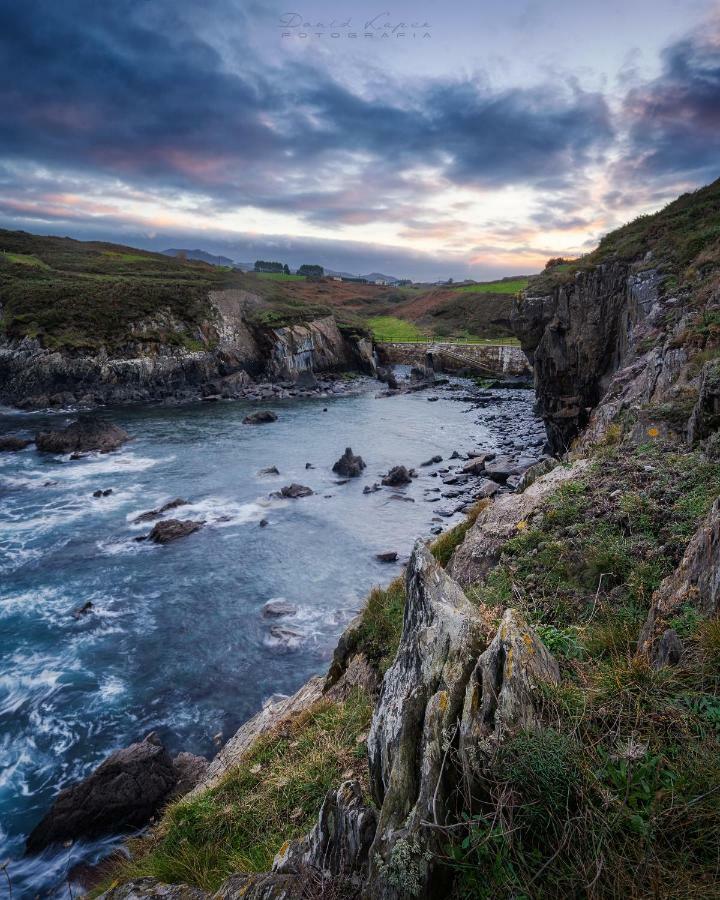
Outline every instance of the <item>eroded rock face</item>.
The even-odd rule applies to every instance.
[[[183,884],[165,884],[153,878],[147,877],[127,882],[111,889],[101,894],[98,900],[207,900],[211,895],[200,889]]]
[[[141,741],[113,753],[83,781],[62,791],[45,817],[32,831],[27,840],[27,850],[36,852],[53,842],[120,831],[125,828],[141,827],[159,810],[178,781],[178,774],[169,755],[154,734]]]
[[[347,447],[344,453],[332,467],[333,472],[344,477],[358,477],[367,466],[360,455],[355,455],[350,447]]]
[[[508,735],[518,730],[536,727],[540,721],[539,687],[541,683],[555,685],[559,683],[560,675],[558,664],[539,638],[516,610],[506,609],[496,635],[489,646],[480,656],[472,672],[466,690],[461,721],[459,747],[464,772],[470,784],[481,771],[483,754],[489,752]]]
[[[125,430],[114,424],[91,416],[82,416],[64,429],[40,432],[36,435],[35,442],[39,451],[61,454],[88,451],[110,452],[116,449],[126,442],[130,440],[130,436]]]
[[[717,615],[720,610],[720,500],[718,498],[691,539],[677,569],[665,578],[653,595],[649,614],[640,636],[637,650],[649,659],[657,668],[669,661],[667,641],[662,645],[660,640],[668,627],[668,620],[685,605],[690,605],[704,616]]]
[[[361,884],[367,871],[370,848],[374,838],[377,824],[377,811],[364,803],[361,786],[357,781],[344,781],[338,789],[329,791],[323,803],[317,824],[308,835],[283,847],[274,860],[272,871],[283,874],[300,874],[309,867],[319,873],[326,879],[342,880],[356,886]]]
[[[447,794],[451,789],[448,773],[442,767],[446,740],[450,739],[461,713],[467,682],[490,626],[436,561],[423,542],[417,541],[406,572],[406,603],[402,635],[396,658],[384,677],[368,740],[371,787],[375,801],[381,808],[377,834],[372,849],[368,896],[393,898],[403,896],[392,869],[398,847],[412,846],[423,829],[422,821],[445,823]],[[426,855],[418,857],[418,877],[423,885],[431,885]],[[423,846],[428,846],[434,839],[433,835],[422,833]]]
[[[149,540],[155,543],[162,544],[166,544],[191,534],[198,530],[204,525],[204,521],[186,520],[168,519],[156,523],[149,535]]]

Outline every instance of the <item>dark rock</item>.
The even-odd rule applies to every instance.
[[[275,624],[270,627],[270,635],[274,642],[280,644],[286,649],[291,649],[296,647],[304,636],[303,631],[295,627],[285,625]]]
[[[421,463],[421,467],[428,467],[435,464],[441,463],[443,460],[440,455],[436,455],[425,461]]]
[[[333,466],[332,470],[337,474],[348,477],[358,477],[367,466],[360,455],[354,455],[351,448],[347,447],[344,453]]]
[[[259,470],[258,475],[279,475],[280,473],[276,466],[272,466]]]
[[[113,493],[113,489],[99,489],[93,492],[92,496],[95,498],[107,497]]]
[[[293,482],[291,485],[283,487],[280,492],[283,497],[292,499],[306,497],[311,495],[314,493],[311,488]]]
[[[187,752],[181,752],[171,760],[177,776],[177,781],[171,793],[171,799],[175,800],[184,796],[199,784],[206,772],[209,764],[206,758]]]
[[[363,494],[371,494],[381,490],[381,486],[374,482],[372,486],[366,485],[363,489]]]
[[[467,461],[461,470],[463,474],[472,474],[477,475],[482,474],[485,469],[486,464],[495,458],[494,454],[481,453],[476,455]]]
[[[175,498],[175,499],[164,504],[160,507],[141,514],[132,521],[136,524],[151,521],[158,518],[166,512],[184,505],[188,505],[189,501],[182,498]]]
[[[81,619],[82,618],[94,610],[94,605],[91,601],[87,601],[87,602],[73,612],[73,617],[77,619]]]
[[[314,466],[309,462],[308,461],[305,465],[305,470],[314,469]]]
[[[263,617],[278,617],[295,614],[299,610],[296,606],[282,599],[270,600],[265,603],[262,610]]]
[[[32,831],[27,840],[27,851],[38,852],[51,843],[86,836],[90,837],[142,826],[158,811],[178,781],[178,775],[168,754],[155,735],[150,735],[142,741],[112,754],[83,781],[60,792],[48,813]]]
[[[263,410],[247,415],[243,420],[243,424],[255,425],[275,422],[278,418],[274,412],[267,410]]]
[[[269,524],[268,520],[263,518],[264,519],[261,519],[259,523],[259,527],[263,528],[268,526]]]
[[[165,544],[189,535],[200,529],[205,523],[201,521],[169,519],[156,523],[149,535],[149,540],[159,544]]]
[[[398,557],[398,553],[393,551],[389,551],[387,552],[383,552],[376,554],[376,559],[381,562],[386,563],[392,563],[397,561]]]
[[[400,465],[392,468],[390,470],[386,476],[382,478],[381,483],[386,486],[399,486],[410,483],[411,479],[410,473],[405,466]]]
[[[457,450],[453,451],[450,457],[451,460],[462,459],[463,457]]]
[[[143,877],[126,882],[110,889],[99,896],[97,900],[210,900],[211,895],[203,890],[183,884],[167,884],[150,877]],[[246,900],[253,900],[253,896],[247,895]],[[231,895],[227,893],[226,897],[230,900]],[[254,900],[258,900],[257,895],[254,895]]]
[[[7,436],[5,437],[0,437],[0,452],[15,452],[23,449],[34,442],[30,439],[25,439],[14,436]]]
[[[674,629],[670,628],[665,630],[659,640],[652,662],[653,668],[660,669],[666,666],[674,666],[678,664],[682,656],[684,649],[682,642]]]
[[[64,429],[40,432],[36,435],[35,441],[38,450],[53,453],[69,453],[87,451],[99,451],[103,453],[113,451],[131,439],[126,431],[110,422],[89,416],[80,416],[77,420]]]

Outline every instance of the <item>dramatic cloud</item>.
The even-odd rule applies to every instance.
[[[578,252],[613,222],[670,197],[672,190],[712,179],[720,150],[720,43],[694,37],[675,42],[663,52],[661,73],[643,83],[640,70],[618,72],[623,96],[609,99],[571,73],[540,68],[534,83],[504,83],[473,67],[457,67],[449,48],[427,48],[435,63],[447,55],[444,74],[366,71],[330,52],[279,52],[278,40],[260,39],[243,25],[268,13],[230,0],[208,0],[200,11],[186,0],[119,0],[102,5],[80,0],[37,0],[33,5],[1,0],[0,60],[10,77],[0,82],[0,221],[5,225],[130,239],[130,235],[194,233],[193,244],[225,234],[291,235],[341,249],[389,247],[417,273],[422,253],[430,258],[488,273],[500,264],[524,267],[542,253]]]

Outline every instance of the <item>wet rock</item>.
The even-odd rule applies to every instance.
[[[282,497],[292,499],[306,497],[314,494],[313,490],[310,488],[293,482],[291,485],[283,487],[280,492]]]
[[[377,492],[381,490],[381,486],[377,483],[373,483],[373,486],[366,485],[363,489],[363,494],[371,494]]]
[[[475,456],[468,460],[460,471],[464,474],[480,475],[484,472],[486,464],[494,459],[496,455],[492,454],[483,453]]]
[[[422,467],[428,467],[432,465],[441,463],[443,460],[441,455],[436,455],[420,464]]]
[[[259,527],[264,528],[268,526],[270,522],[266,519],[264,518],[259,521]]]
[[[286,649],[292,649],[298,646],[304,636],[303,631],[297,628],[286,625],[275,624],[270,627],[269,633],[273,643],[279,644]]]
[[[356,886],[362,882],[367,870],[370,850],[377,826],[377,811],[364,803],[362,788],[357,781],[347,780],[336,789],[330,790],[324,799],[316,825],[310,833],[303,838],[291,842],[277,854],[273,863],[273,872],[298,875],[308,868],[321,874],[324,879],[331,879],[336,888],[340,887],[343,879],[348,879]]]
[[[87,601],[87,602],[73,612],[73,617],[77,619],[83,618],[87,615],[94,610],[94,605],[91,601]]]
[[[261,410],[247,415],[243,420],[243,424],[254,425],[270,423],[277,421],[278,417],[274,412],[267,410]]]
[[[158,518],[166,512],[184,505],[188,505],[189,501],[182,498],[176,498],[155,509],[145,512],[141,514],[132,521],[136,524],[151,521]]]
[[[258,471],[258,475],[262,476],[269,475],[279,475],[280,473],[276,466],[269,466],[271,467],[264,468]]]
[[[383,552],[376,554],[375,558],[380,562],[387,563],[393,563],[397,561],[398,557],[398,553],[393,551],[389,551],[387,552]]]
[[[32,439],[25,439],[14,436],[6,436],[4,437],[0,437],[0,452],[16,452],[21,450],[33,443]]]
[[[409,470],[404,465],[400,465],[391,468],[387,475],[381,479],[382,485],[389,486],[400,486],[411,482],[411,478]]]
[[[93,492],[92,496],[95,498],[100,498],[109,496],[113,493],[113,489],[99,489]]]
[[[367,466],[360,455],[354,455],[351,448],[347,447],[344,453],[331,468],[336,474],[347,477],[358,477]]]
[[[266,602],[263,607],[262,612],[263,617],[278,617],[295,614],[299,610],[296,606],[283,599],[274,599]]]
[[[148,537],[152,542],[164,545],[180,538],[185,537],[197,531],[206,523],[202,521],[169,519],[156,523]]]
[[[464,457],[456,450],[454,451],[453,451],[450,457],[451,460],[456,460],[461,459]]]
[[[27,840],[27,851],[38,852],[51,843],[86,836],[90,837],[142,826],[158,811],[178,781],[178,775],[166,750],[154,734],[141,741],[112,754],[84,780],[60,792],[46,816],[32,831]]]
[[[99,451],[103,453],[113,451],[131,439],[126,431],[113,423],[89,416],[80,416],[78,420],[63,429],[39,432],[35,438],[37,449],[43,452],[47,452],[61,454],[86,451]]]

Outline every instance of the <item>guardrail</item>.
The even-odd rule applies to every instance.
[[[404,344],[450,345],[465,346],[520,346],[518,339],[513,337],[483,338],[440,338],[427,335],[412,340],[406,339],[400,339],[374,334],[373,339],[379,343]]]

